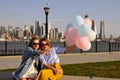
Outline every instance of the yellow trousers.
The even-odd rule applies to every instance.
[[[40,71],[35,80],[59,80],[63,75],[63,71],[59,63],[52,65],[53,66],[58,69],[61,70],[62,74],[57,74],[55,75],[51,69],[44,69],[40,70]]]

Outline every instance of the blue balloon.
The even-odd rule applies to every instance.
[[[77,15],[73,18],[72,23],[74,26],[75,27],[79,26],[85,23],[84,22],[84,21],[82,17],[78,15]]]
[[[66,29],[73,27],[72,23],[69,23],[66,27]]]
[[[86,24],[83,24],[77,27],[78,32],[80,35],[81,36],[88,36],[91,30],[91,27],[90,26]]]

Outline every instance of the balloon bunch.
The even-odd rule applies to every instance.
[[[67,26],[64,34],[66,39],[66,44],[69,46],[75,45],[79,48],[85,51],[89,50],[91,47],[91,41],[93,41],[96,37],[96,35],[95,30],[94,32],[91,28],[92,24],[91,20],[87,17],[83,19],[81,16],[78,15],[74,17],[71,23],[70,22]]]

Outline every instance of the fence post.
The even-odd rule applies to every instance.
[[[83,51],[84,50],[80,49],[80,53],[83,53]]]
[[[111,42],[109,40],[109,52],[111,52]]]
[[[96,34],[96,38],[95,42],[96,46],[95,45],[96,49],[95,47],[96,51],[95,49],[96,53],[98,52],[97,48],[98,50],[98,44],[97,39],[98,39]]]
[[[7,55],[7,41],[5,41],[5,55]]]
[[[117,45],[115,40],[114,46],[115,48],[114,50],[116,53],[117,49]]]
[[[120,51],[119,48],[120,50],[120,40],[118,43],[118,51]]]

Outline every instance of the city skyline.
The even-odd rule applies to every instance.
[[[48,16],[48,20],[51,22],[51,26],[53,27],[57,27],[57,28],[65,30],[66,26],[70,23],[72,19],[75,15],[79,15],[83,17],[83,19],[86,14],[89,15],[89,16],[91,20],[95,20],[96,22],[97,30],[99,34],[100,25],[100,21],[104,20],[105,22],[105,33],[107,37],[112,34],[116,37],[120,36],[120,19],[119,21],[120,15],[119,16],[120,12],[118,9],[120,8],[119,2],[120,4],[120,0],[111,0],[107,1],[103,0],[91,0],[87,1],[75,0],[77,1],[72,0],[68,1],[60,0],[18,0],[1,0],[0,3],[0,11],[1,9],[0,18],[0,26],[8,26],[8,25],[16,27],[17,26],[24,28],[24,25],[31,25],[35,26],[35,20],[37,20],[41,22],[45,22],[45,17],[44,8],[48,2],[48,6],[50,7],[50,12]]]

